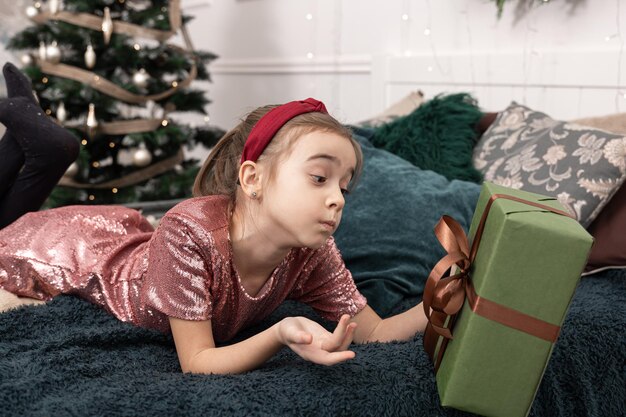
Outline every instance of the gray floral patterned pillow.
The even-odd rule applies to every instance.
[[[483,135],[475,147],[473,157],[474,166],[483,173],[485,180],[506,186],[555,197],[576,217],[583,226],[587,227],[626,179],[626,137],[601,130],[561,121],[557,121],[542,113],[513,102],[504,112],[500,113],[494,122]]]

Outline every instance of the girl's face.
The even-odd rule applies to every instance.
[[[277,234],[276,237],[287,246],[319,248],[338,227],[345,202],[344,195],[354,172],[356,164],[356,157],[354,149],[349,139],[330,132],[313,132],[299,137],[293,145],[289,156],[278,166],[275,177],[264,192],[263,209]]]

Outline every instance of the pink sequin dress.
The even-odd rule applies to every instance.
[[[356,315],[366,304],[366,299],[359,293],[332,237],[320,249],[293,248],[254,297],[246,293],[233,263],[228,224],[228,198],[223,196],[206,196],[187,200],[177,205],[164,216],[156,230],[135,210],[119,206],[71,206],[25,214],[19,219],[0,231],[0,287],[17,295],[47,300],[58,294],[74,294],[101,306],[119,319],[139,326],[169,331],[168,316],[189,320],[211,320],[215,341],[227,341],[240,330],[265,318],[286,299],[293,299],[309,304],[324,318],[337,321],[342,314]]]

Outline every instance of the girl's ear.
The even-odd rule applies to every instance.
[[[251,198],[257,198],[260,194],[262,171],[261,167],[254,162],[250,161],[245,161],[241,166],[239,170],[239,182],[245,194]]]

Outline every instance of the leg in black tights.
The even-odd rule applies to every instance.
[[[7,133],[0,142],[0,158],[3,162],[0,171],[0,193],[0,229],[11,223],[25,213],[39,209],[68,167],[78,157],[79,145],[76,137],[50,119],[35,101],[28,79],[10,64],[3,68],[9,94],[9,98],[0,102],[0,120],[7,128]]]

